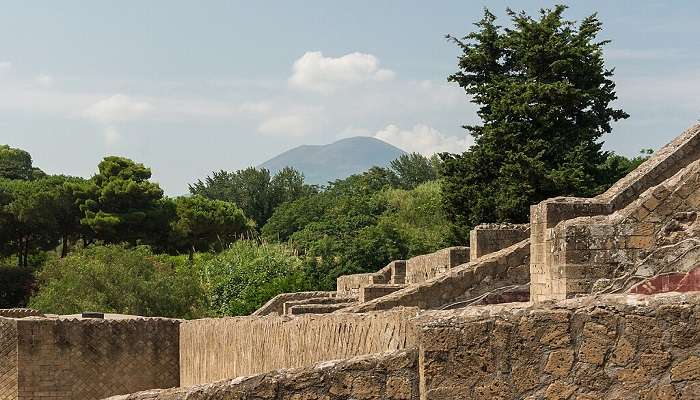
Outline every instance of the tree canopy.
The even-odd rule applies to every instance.
[[[465,126],[474,139],[474,146],[460,155],[443,154],[444,195],[446,215],[454,222],[455,236],[465,241],[469,229],[477,223],[503,221],[524,222],[529,214],[529,206],[546,198],[563,195],[593,196],[607,179],[602,168],[609,154],[601,150],[603,134],[611,132],[611,122],[629,117],[625,112],[610,105],[616,98],[613,70],[605,67],[602,49],[609,42],[596,39],[603,26],[594,13],[579,23],[562,18],[566,6],[558,6],[553,9],[543,9],[537,18],[507,10],[512,26],[506,29],[496,24],[496,16],[486,10],[475,31],[460,39],[448,36],[461,50],[457,71],[447,79],[458,84],[479,107],[480,124]]]

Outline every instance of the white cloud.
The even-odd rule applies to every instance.
[[[312,117],[302,114],[287,114],[285,115],[277,116],[266,119],[259,125],[258,130],[260,133],[272,135],[289,136],[304,136],[312,131],[316,124]]]
[[[96,102],[84,110],[84,115],[100,123],[109,123],[133,120],[139,118],[153,109],[152,105],[147,102],[138,101],[134,100],[128,96],[121,94],[117,94],[108,98]]]
[[[327,93],[341,87],[369,81],[384,81],[393,79],[395,75],[394,71],[379,68],[379,59],[373,55],[356,52],[336,58],[330,57],[324,57],[320,51],[307,52],[293,63],[293,73],[289,80],[290,85],[299,89]]]
[[[397,125],[391,124],[383,129],[375,133],[373,137],[384,141],[394,145],[408,152],[416,152],[428,156],[441,152],[461,153],[471,146],[472,140],[465,135],[461,137],[451,136],[447,136],[435,129],[427,125],[421,124],[415,125],[411,130],[403,130]]]
[[[54,82],[53,78],[49,75],[43,74],[39,74],[35,79],[35,83],[40,86],[45,87],[47,88],[52,86]]]

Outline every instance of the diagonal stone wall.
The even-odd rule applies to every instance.
[[[700,159],[700,123],[690,128],[670,143],[661,149],[634,171],[619,181],[603,194],[591,199],[561,197],[547,200],[531,207],[531,264],[530,268],[531,282],[531,300],[538,302],[565,299],[578,290],[570,288],[578,284],[573,281],[578,278],[564,276],[560,261],[554,254],[556,246],[554,234],[554,229],[560,222],[576,218],[608,215],[627,206],[649,189],[662,183],[696,160]]]

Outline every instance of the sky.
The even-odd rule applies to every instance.
[[[556,4],[542,1],[316,1],[160,1],[3,1],[0,16],[0,142],[31,152],[35,165],[48,172],[90,177],[106,154],[126,156],[151,167],[154,179],[172,196],[186,193],[188,184],[217,170],[234,170],[260,164],[283,151],[302,144],[325,144],[348,136],[374,136],[408,151],[430,154],[440,151],[463,152],[472,142],[461,125],[478,122],[475,109],[464,92],[445,78],[455,71],[459,51],[444,35],[465,36],[488,6],[506,26],[505,11],[508,6],[531,13]],[[600,38],[613,41],[606,48],[606,67],[614,67],[619,99],[615,104],[631,114],[629,119],[613,124],[613,133],[604,137],[605,148],[631,157],[644,148],[659,148],[700,119],[700,2],[688,0],[666,1],[572,1],[565,17],[579,20],[597,11],[604,27]]]

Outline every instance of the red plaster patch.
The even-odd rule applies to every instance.
[[[700,291],[700,267],[697,267],[687,273],[677,272],[655,276],[637,284],[630,289],[628,293],[650,295],[650,294],[670,292],[679,292]]]

